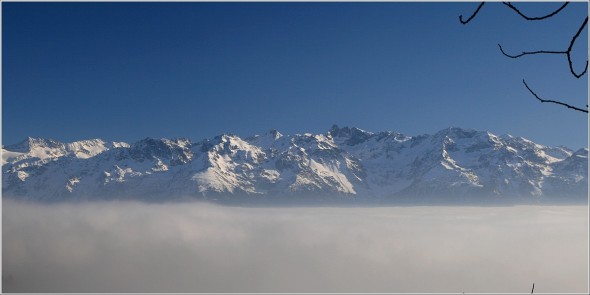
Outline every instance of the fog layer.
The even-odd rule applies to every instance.
[[[449,207],[307,208],[238,208],[195,203],[173,204],[149,204],[129,202],[111,202],[45,205],[20,203],[4,200],[3,205],[3,292],[467,292],[529,292],[534,281],[536,292],[588,292],[588,245],[587,206]]]

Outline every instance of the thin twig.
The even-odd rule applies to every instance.
[[[552,103],[562,105],[568,108],[583,112],[588,113],[588,110],[581,109],[559,101],[552,100],[548,100],[540,98],[527,84],[525,80],[523,78],[523,82],[525,86],[537,99],[543,103],[548,102],[548,103]],[[534,290],[534,285],[533,288]]]
[[[579,78],[585,74],[588,68],[588,61],[587,59],[586,64],[583,72],[579,74],[576,74],[573,68],[572,62],[571,59],[571,51],[575,42],[582,31],[586,26],[588,22],[588,17],[586,17],[586,18],[575,35],[572,39],[568,48],[567,53],[568,61],[570,68],[571,73],[577,78]]]
[[[498,44],[499,47],[502,54],[510,58],[518,58],[525,55],[540,54],[567,54],[567,51],[545,51],[545,50],[529,52],[524,51],[521,53],[517,55],[512,55],[505,52],[500,44]]]
[[[463,15],[460,15],[459,18],[460,22],[465,25],[466,24],[470,22],[477,14],[483,6],[485,3],[486,2],[481,2],[478,7],[472,15],[465,21],[463,19]]]
[[[553,12],[544,16],[540,17],[530,17],[522,13],[522,12],[509,2],[503,2],[503,4],[507,6],[513,10],[525,19],[528,20],[534,21],[535,20],[541,20],[549,18],[557,14],[569,4],[569,2],[565,2],[560,8]]]

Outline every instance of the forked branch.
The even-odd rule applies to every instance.
[[[584,21],[570,41],[569,47],[564,51],[553,51],[547,50],[527,51],[523,51],[519,54],[510,54],[504,51],[504,50],[500,44],[498,44],[500,50],[503,55],[510,58],[519,58],[526,55],[547,54],[566,54],[571,74],[578,78],[579,78],[586,74],[588,69],[588,58],[583,71],[578,73],[574,70],[571,55],[573,47],[581,33],[587,26],[588,20],[587,16]],[[503,2],[503,4],[514,11],[526,20],[533,21],[547,19],[556,15],[562,11],[570,2],[566,2],[556,10],[546,15],[537,17],[531,17],[523,13],[516,7],[509,2]],[[527,84],[523,78],[523,83],[531,94],[542,103],[551,103],[561,105],[574,110],[586,113],[588,113],[588,105],[586,105],[586,109],[579,108],[560,101],[545,99],[540,98]],[[467,20],[463,20],[463,15],[459,15],[460,22],[465,25],[471,21],[479,12],[485,3],[486,2],[482,2]],[[532,293],[534,289],[534,284],[531,292]]]
[[[477,14],[485,3],[486,2],[481,2],[477,8],[471,16],[465,21],[463,19],[463,15],[460,15],[459,18],[460,22],[465,25],[466,24],[470,22]]]
[[[548,51],[544,50],[534,51],[524,51],[519,54],[513,55],[515,54],[509,54],[505,52],[500,44],[498,44],[500,50],[503,55],[512,58],[518,58],[526,55],[543,54],[565,54],[567,57],[570,71],[576,78],[580,78],[582,76],[587,72],[588,66],[588,59],[586,62],[584,69],[581,73],[576,73],[573,67],[573,64],[571,58],[571,52],[576,41],[585,27],[587,26],[588,20],[587,16],[583,23],[580,27],[577,32],[572,38],[569,46],[566,51]]]
[[[525,86],[529,91],[530,93],[534,95],[536,99],[537,99],[543,103],[547,102],[548,103],[552,103],[564,106],[568,108],[582,112],[588,113],[588,110],[582,109],[568,104],[560,101],[543,99],[538,96],[527,84],[525,80],[523,78],[523,82]]]
[[[503,4],[507,6],[513,10],[522,17],[527,20],[531,20],[532,21],[537,20],[541,20],[549,18],[557,14],[569,4],[569,2],[565,2],[562,6],[553,12],[544,16],[538,17],[530,17],[524,14],[517,8],[509,2],[503,2]]]

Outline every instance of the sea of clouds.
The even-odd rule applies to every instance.
[[[3,203],[2,280],[4,292],[362,292],[530,292],[533,282],[536,292],[588,292],[588,207],[582,206],[447,207],[441,206],[389,207],[299,207],[255,208],[229,207],[200,203],[149,204],[138,202],[111,202],[44,204],[18,202],[4,199]]]

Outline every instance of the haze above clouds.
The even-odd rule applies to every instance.
[[[107,202],[42,205],[3,200],[3,292],[467,292],[529,292],[534,281],[536,292],[588,292],[588,245],[587,206],[447,207],[427,207],[330,208],[325,207],[275,208],[239,208],[197,203],[153,204],[130,202]]]

